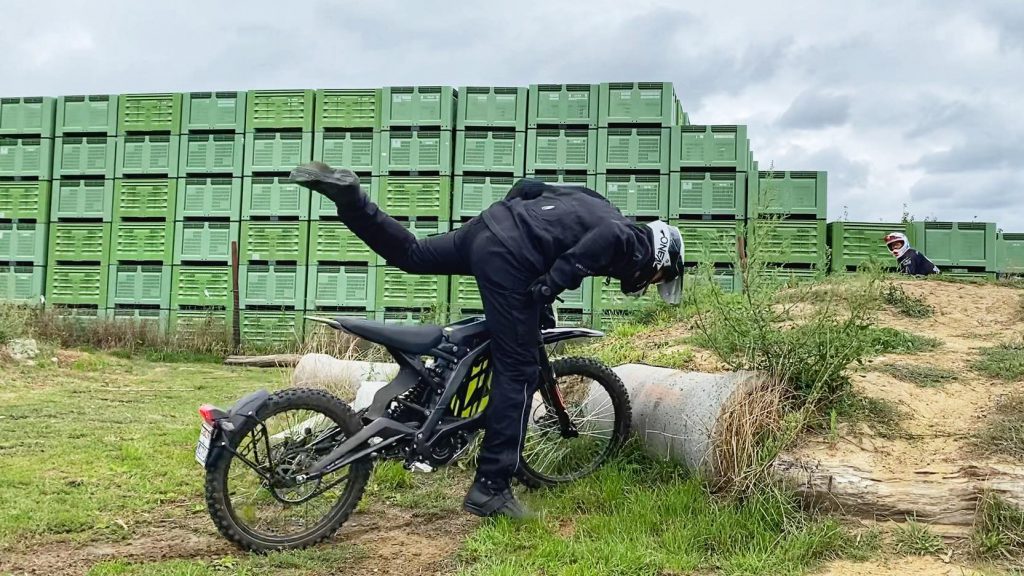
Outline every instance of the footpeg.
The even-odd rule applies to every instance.
[[[431,473],[435,470],[433,467],[425,463],[416,461],[410,464],[409,469],[414,472],[423,473]]]

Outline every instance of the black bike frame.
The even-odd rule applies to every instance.
[[[454,396],[478,359],[489,352],[491,342],[487,341],[459,359],[437,349],[431,350],[428,356],[445,359],[455,364],[434,406],[426,408],[427,419],[418,430],[383,416],[385,410],[396,398],[422,381],[433,382],[424,364],[417,356],[391,348],[387,348],[400,367],[399,373],[394,380],[376,393],[367,414],[374,418],[368,425],[312,465],[302,481],[314,480],[331,473],[359,459],[378,452],[401,441],[412,439],[415,452],[427,458],[438,443],[459,431],[474,431],[482,428],[482,418],[486,411],[445,425],[441,425]],[[554,408],[564,435],[573,437],[577,434],[566,412],[547,353],[546,346],[570,339],[602,337],[603,333],[595,330],[580,328],[554,328],[542,331],[540,355],[541,380],[539,387],[544,401]],[[371,438],[382,438],[380,442],[368,447],[364,447]]]

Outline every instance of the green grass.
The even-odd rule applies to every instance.
[[[943,344],[941,340],[917,335],[887,327],[872,327],[867,328],[864,332],[864,338],[870,352],[877,354],[912,354],[934,350]]]
[[[988,417],[985,425],[978,433],[974,441],[975,445],[983,451],[992,454],[1002,455],[1018,459],[1024,459],[1024,393],[1017,392],[1000,400]]]
[[[877,435],[883,438],[898,438],[907,435],[901,423],[905,416],[901,410],[892,402],[882,399],[863,395],[850,392],[837,401],[833,408],[836,418],[843,421],[867,425]]]
[[[617,326],[608,332],[606,337],[591,342],[587,341],[571,347],[569,354],[577,354],[595,357],[611,367],[630,363],[639,363],[672,368],[683,369],[690,365],[694,357],[692,350],[684,345],[684,340],[677,338],[662,338],[650,337],[651,333],[668,328],[671,324],[665,317],[650,311],[646,316],[639,316],[634,320]]]
[[[899,284],[889,283],[883,286],[881,294],[884,302],[893,308],[902,315],[912,318],[926,318],[934,315],[934,308],[922,299],[917,297],[910,296]]]
[[[958,379],[957,374],[949,370],[924,365],[910,364],[885,364],[879,366],[875,366],[874,369],[902,381],[917,385],[923,388],[936,388],[941,387]]]
[[[979,556],[1003,561],[1008,560],[1024,561],[1024,514],[1024,510],[1012,506],[995,496],[987,495],[982,499],[972,537],[974,548]]]
[[[770,487],[742,502],[711,498],[698,479],[685,477],[675,467],[635,457],[623,459],[597,472],[593,477],[559,489],[542,493],[530,498],[531,505],[546,512],[540,519],[521,526],[507,521],[488,522],[467,542],[462,555],[464,576],[489,576],[521,574],[617,576],[704,573],[737,574],[800,574],[824,560],[844,554],[852,546],[844,531],[835,521],[810,517],[799,511],[797,503],[784,492]]]
[[[35,367],[7,364],[0,396],[0,455],[0,503],[0,550],[31,537],[57,534],[77,540],[128,536],[121,523],[130,526],[158,507],[163,515],[207,521],[202,506],[202,474],[192,455],[199,428],[198,405],[206,401],[226,405],[257,387],[279,388],[285,380],[282,372],[274,370],[231,369],[207,365],[160,365],[138,360],[127,361],[110,356],[86,354],[67,366],[58,367],[47,362]]]
[[[895,552],[899,554],[928,556],[929,555],[936,555],[944,551],[945,547],[941,537],[933,532],[929,527],[909,518],[906,523],[898,525],[893,531],[892,535]]]
[[[985,348],[980,351],[980,357],[972,364],[972,368],[976,371],[990,377],[1008,381],[1019,381],[1024,379],[1024,338],[1011,342],[1007,342],[994,347]]]

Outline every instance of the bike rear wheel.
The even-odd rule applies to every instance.
[[[546,402],[539,391],[535,396],[528,423],[519,475],[520,482],[530,487],[549,486],[573,481],[593,473],[622,447],[630,434],[631,408],[628,393],[620,378],[606,365],[590,358],[564,358],[551,362],[557,385],[567,412],[578,433],[578,437],[564,438],[553,407]]]
[[[235,452],[221,446],[211,452],[205,487],[208,510],[221,534],[242,548],[254,551],[280,550],[306,547],[327,539],[346,521],[361,497],[372,469],[369,459],[356,462],[315,481],[297,483],[294,478],[361,428],[359,421],[348,405],[323,390],[297,388],[283,390],[272,395],[259,410],[231,435],[229,445]]]

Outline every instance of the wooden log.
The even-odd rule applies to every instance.
[[[869,470],[838,460],[829,461],[804,459],[783,454],[773,463],[774,471],[781,477],[791,482],[807,505],[863,519],[905,521],[908,517],[927,523],[968,528],[973,525],[981,498],[987,495],[996,496],[1015,506],[1024,508],[1024,466],[937,465],[902,476],[889,473]]]
[[[244,356],[236,355],[228,356],[224,361],[225,365],[243,366],[252,367],[267,367],[271,368],[284,367],[293,367],[297,365],[302,355],[296,354],[275,354],[277,355],[257,356]]]

